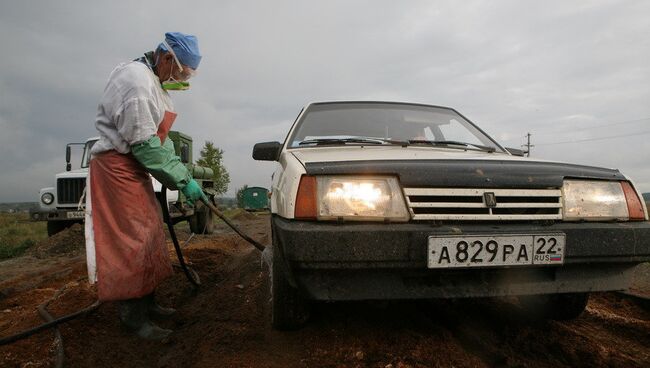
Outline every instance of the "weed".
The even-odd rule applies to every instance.
[[[46,222],[31,222],[27,214],[20,213],[14,214],[0,213],[0,260],[16,257],[24,254],[26,250],[47,237],[46,226]]]

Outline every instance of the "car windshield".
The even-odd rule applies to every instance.
[[[499,145],[470,122],[451,109],[431,106],[389,103],[358,103],[319,103],[310,105],[298,122],[290,138],[288,148],[307,147],[336,144],[381,144],[426,145],[442,146],[455,149],[473,149],[504,152]]]

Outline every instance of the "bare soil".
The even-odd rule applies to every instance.
[[[593,294],[584,315],[570,322],[532,322],[523,316],[512,300],[448,300],[429,302],[389,302],[322,303],[315,305],[314,319],[303,329],[292,333],[271,330],[268,305],[269,285],[261,264],[260,254],[221,224],[215,235],[194,236],[184,251],[189,262],[201,277],[202,287],[194,292],[180,270],[160,286],[157,296],[161,304],[177,307],[177,313],[171,318],[157,323],[176,332],[165,343],[143,341],[124,331],[118,322],[115,303],[102,304],[96,311],[61,326],[67,366],[72,367],[451,367],[565,367],[569,366],[618,367],[650,367],[650,310],[636,299],[615,293]],[[65,286],[63,293],[50,303],[49,310],[54,317],[65,315],[91,304],[96,298],[95,289],[86,282],[83,229],[74,227],[39,244],[27,256],[0,263],[0,336],[7,336],[41,323],[35,308]],[[53,331],[46,331],[10,345],[0,346],[0,367],[54,367]],[[236,219],[247,233],[266,244],[270,241],[269,216],[245,214]],[[638,269],[634,291],[650,295],[650,267],[646,264]],[[190,235],[179,231],[181,241]]]

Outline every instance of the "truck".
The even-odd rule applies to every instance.
[[[66,148],[66,170],[55,175],[53,186],[39,189],[38,208],[30,209],[30,220],[35,221],[46,221],[48,236],[54,235],[76,223],[84,223],[84,218],[86,178],[91,157],[90,151],[94,144],[98,141],[99,137],[92,137],[81,143],[67,143]],[[166,195],[167,203],[172,221],[177,222],[187,218],[191,232],[199,234],[211,234],[214,230],[212,211],[200,201],[191,207],[180,191],[167,189]],[[211,201],[215,203],[216,192],[214,186],[213,169],[193,164],[192,153],[193,140],[190,136],[178,131],[170,131],[168,137],[174,144],[175,151],[195,179],[202,187]],[[84,147],[79,168],[72,169],[72,147]],[[152,177],[153,188],[158,196],[161,192],[162,184]]]

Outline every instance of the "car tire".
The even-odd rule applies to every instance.
[[[589,299],[589,293],[567,293],[565,294],[553,294],[535,295],[521,296],[518,298],[521,306],[528,315],[537,319],[549,319],[561,321],[569,320],[577,318],[585,309]]]
[[[76,221],[47,221],[47,231],[48,237],[50,237],[72,226],[75,222]]]
[[[278,257],[274,254],[271,267],[271,317],[272,327],[277,330],[295,330],[303,327],[309,318],[310,314],[309,302],[301,295],[300,291],[289,283],[282,258]]]
[[[189,223],[191,231],[196,234],[212,234],[214,231],[213,213],[209,208],[202,203],[197,203],[196,206],[194,215],[190,216]]]

